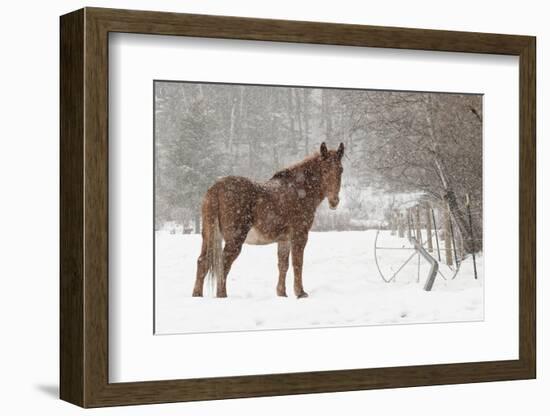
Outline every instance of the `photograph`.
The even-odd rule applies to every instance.
[[[319,86],[258,85],[172,80],[153,80],[154,133],[154,334],[173,334],[484,321],[483,224],[483,94],[442,91],[403,91],[338,88]]]
[[[22,215],[4,215],[14,232],[8,247],[22,252],[6,275],[32,274],[37,290],[28,290],[30,279],[8,278],[7,312],[26,321],[6,320],[18,351],[38,343],[37,366],[14,359],[9,379],[29,382],[11,395],[7,406],[21,409],[21,402],[69,415],[87,408],[143,413],[144,404],[172,412],[177,407],[232,414],[231,405],[248,414],[274,414],[305,409],[333,414],[343,409],[383,409],[391,414],[439,409],[451,403],[456,414],[471,413],[472,402],[482,412],[537,413],[549,383],[540,383],[540,263],[546,232],[541,221],[540,147],[537,143],[537,102],[541,99],[540,56],[547,25],[540,10],[526,5],[501,10],[496,23],[493,5],[459,8],[449,15],[436,7],[378,4],[374,7],[333,5],[332,10],[293,2],[272,11],[257,2],[219,7],[154,5],[125,9],[97,6],[77,8],[64,0],[65,9],[40,10],[30,32],[12,46],[22,58],[16,69],[26,76],[44,54],[60,58],[36,72],[32,100],[53,97],[60,105],[43,105],[31,124],[28,111],[15,111],[16,122],[5,143],[23,147],[7,152],[8,181],[18,193],[12,204]],[[27,104],[21,81],[7,84]],[[21,169],[31,172],[26,185],[15,182]],[[43,240],[51,227],[55,245]],[[423,406],[435,397],[443,406]],[[29,153],[29,137],[37,143]]]

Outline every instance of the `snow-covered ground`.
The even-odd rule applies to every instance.
[[[275,290],[278,272],[276,245],[258,246],[246,245],[232,267],[227,284],[228,299],[215,299],[206,281],[204,298],[191,297],[195,277],[197,257],[200,251],[201,237],[197,235],[170,234],[159,230],[156,235],[155,313],[157,334],[302,328],[316,327],[469,321],[483,320],[483,260],[477,260],[479,279],[474,280],[471,258],[464,262],[455,280],[443,280],[439,275],[431,292],[421,290],[430,266],[422,260],[420,264],[420,282],[418,283],[418,262],[416,257],[404,267],[392,283],[384,283],[377,270],[374,257],[374,238],[377,231],[339,232],[311,232],[304,257],[304,287],[310,296],[306,299],[296,299],[292,292],[292,266],[287,275],[288,298],[276,297]],[[379,251],[379,264],[386,274],[397,270],[412,253],[406,250]],[[405,245],[387,232],[382,232],[378,245]]]

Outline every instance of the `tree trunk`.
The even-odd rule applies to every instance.
[[[287,110],[289,121],[290,136],[292,139],[291,145],[294,153],[296,153],[297,147],[296,133],[295,126],[295,113],[294,109],[292,93],[292,89],[288,89],[287,98]]]
[[[444,196],[445,201],[447,201],[449,209],[459,229],[460,233],[463,237],[464,250],[468,253],[475,253],[481,250],[481,245],[474,239],[473,233],[467,220],[467,214],[459,209],[455,193],[451,190],[447,190]]]
[[[195,214],[194,220],[195,226],[195,232],[196,234],[200,234],[201,232],[201,216],[200,211],[196,211]]]
[[[235,129],[236,108],[237,106],[237,99],[232,97],[231,111],[230,116],[229,137],[228,149],[231,154],[233,149],[233,144]]]
[[[304,150],[305,156],[309,155],[309,127],[308,104],[308,94],[306,89],[305,88],[301,91],[303,91],[303,103],[304,125],[304,139],[305,141],[304,146]]]
[[[433,153],[433,161],[443,189],[443,196],[448,205],[449,210],[457,225],[462,236],[464,236],[464,248],[467,253],[474,253],[480,250],[481,246],[477,243],[469,230],[469,226],[466,220],[466,216],[460,210],[457,203],[455,194],[449,179],[447,171],[443,162],[439,156],[434,123],[432,116],[433,105],[431,95],[427,93],[426,112],[426,119],[428,126],[428,130],[432,143],[431,149]]]
[[[322,106],[322,120],[325,126],[325,140],[330,142],[332,135],[332,122],[331,113],[329,108],[330,102],[330,95],[329,90],[323,89],[321,94]]]
[[[405,234],[405,227],[403,215],[400,211],[398,214],[398,237],[400,238],[404,238]]]
[[[273,146],[273,171],[276,171],[280,169],[280,163],[279,159],[278,150],[276,146]]]
[[[466,219],[466,213],[461,211],[457,202],[455,193],[451,186],[446,174],[445,169],[441,162],[435,157],[435,164],[443,189],[443,200],[447,203],[448,209],[459,229],[459,231],[464,238],[464,248],[467,253],[473,253],[477,252],[482,248],[478,243],[477,245]]]
[[[296,109],[298,129],[298,135],[300,143],[304,141],[303,126],[302,122],[303,116],[302,106],[300,96],[298,90],[294,90],[294,98]]]
[[[411,232],[412,227],[411,210],[411,208],[407,208],[407,236],[409,240],[412,238],[412,230]]]
[[[445,256],[447,265],[452,266],[453,264],[452,252],[451,231],[450,226],[451,226],[450,222],[451,220],[449,211],[447,208],[443,208],[444,213],[443,218],[444,216],[444,229],[445,251]]]
[[[431,208],[429,204],[427,204],[425,208],[426,217],[425,215],[426,224],[427,244],[428,252],[433,252],[432,231],[432,223],[431,212]]]
[[[416,206],[415,211],[416,221],[415,219],[416,225],[416,237],[419,244],[422,245],[422,234],[421,230],[420,213],[420,206]]]

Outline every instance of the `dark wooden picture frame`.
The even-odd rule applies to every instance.
[[[536,145],[535,141],[536,113],[536,42],[534,37],[337,24],[93,8],[86,8],[62,16],[60,20],[60,210],[60,395],[62,399],[83,407],[90,407],[342,391],[536,378],[536,373]],[[520,176],[519,197],[519,359],[515,360],[312,372],[123,383],[108,383],[108,117],[108,34],[114,32],[268,41],[511,55],[519,56],[519,138]]]

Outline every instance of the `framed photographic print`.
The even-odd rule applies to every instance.
[[[85,407],[92,407],[535,378],[536,371],[535,277],[535,37],[90,8],[61,16],[61,335],[61,399]]]

